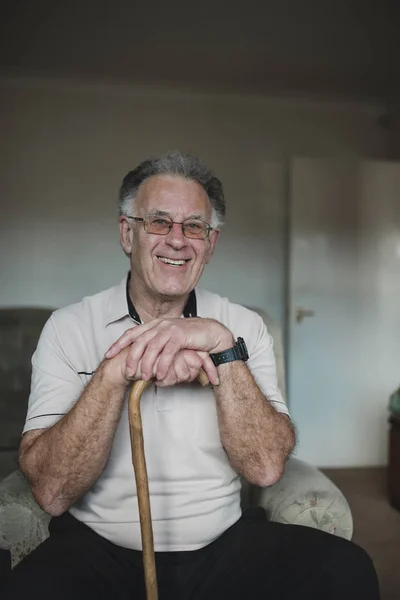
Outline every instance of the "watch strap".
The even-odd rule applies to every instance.
[[[236,343],[233,347],[219,353],[215,353],[209,354],[215,366],[234,361],[239,360],[247,361],[249,357],[248,356],[247,348],[243,338],[239,337]]]

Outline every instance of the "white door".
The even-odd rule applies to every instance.
[[[395,163],[296,159],[292,163],[290,182],[290,263],[288,311],[288,395],[291,414],[298,428],[299,440],[297,457],[323,467],[378,465],[385,464],[387,457],[387,404],[390,393],[400,385],[400,166]]]

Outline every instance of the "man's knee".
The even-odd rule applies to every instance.
[[[365,590],[366,595],[364,597],[378,600],[379,596],[379,584],[375,568],[372,560],[368,553],[361,547],[353,543],[342,540],[343,543],[337,544],[330,561],[330,571],[334,572],[337,583],[348,589],[349,585],[358,591]]]
[[[366,573],[375,572],[372,560],[368,553],[360,546],[352,542],[344,541],[344,544],[337,548],[335,554],[335,562],[340,562],[343,568],[349,570],[354,574],[361,573],[359,574]]]

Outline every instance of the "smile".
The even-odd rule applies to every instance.
[[[182,266],[186,264],[190,259],[172,259],[160,256],[157,256],[157,258],[163,262],[163,263],[174,266]]]

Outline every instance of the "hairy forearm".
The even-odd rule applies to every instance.
[[[224,447],[234,468],[250,482],[258,485],[267,486],[276,482],[282,475],[285,463],[293,449],[295,441],[295,434],[293,426],[287,416],[276,411],[261,392],[245,363],[237,361],[221,365],[218,369],[219,373],[220,385],[214,388],[217,404],[217,411],[221,438]]]
[[[103,470],[109,454],[117,425],[119,421],[124,401],[126,387],[112,385],[106,374],[103,363],[99,368],[71,411],[53,426],[42,433],[29,445],[21,444],[20,459],[21,468],[31,482],[33,494],[40,505],[50,514],[58,515],[64,512],[92,486]]]

